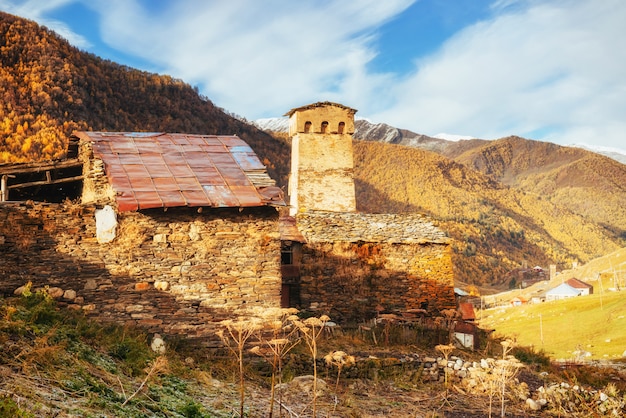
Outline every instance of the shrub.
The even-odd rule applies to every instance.
[[[0,399],[0,417],[25,418],[35,417],[34,415],[22,410],[18,405],[11,397],[7,396],[2,396]]]
[[[521,362],[525,364],[530,366],[534,366],[541,369],[549,367],[551,363],[550,359],[543,350],[537,352],[534,348],[530,347],[515,347],[511,354]]]

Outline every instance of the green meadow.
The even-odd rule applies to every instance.
[[[626,290],[610,292],[599,292],[593,295],[577,297],[563,300],[488,309],[476,314],[482,328],[493,329],[496,335],[515,339],[519,345],[532,347],[537,351],[543,351],[553,359],[573,360],[582,359],[614,360],[621,359],[626,350]]]

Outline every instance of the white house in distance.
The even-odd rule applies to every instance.
[[[567,280],[565,283],[576,289],[580,290],[580,295],[583,296],[593,294],[593,286],[589,284],[575,278],[574,278]]]
[[[574,278],[572,278],[558,286],[546,292],[545,299],[547,301],[566,299],[568,298],[593,294],[593,286]]]

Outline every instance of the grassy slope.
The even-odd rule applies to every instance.
[[[566,300],[549,302],[533,305],[489,309],[479,314],[481,327],[495,329],[498,335],[515,337],[523,345],[529,345],[539,349],[544,349],[552,358],[573,359],[575,350],[589,351],[595,359],[607,359],[621,358],[626,346],[626,249],[622,249],[577,268],[562,272],[550,283],[541,283],[527,289],[506,292],[490,299],[493,303],[496,299],[502,304],[517,296],[529,299],[537,292],[555,287],[563,281],[573,277],[586,281],[594,286],[594,295]],[[622,289],[619,293],[608,289],[616,289],[618,285]],[[541,325],[543,325],[543,345],[541,339]]]
[[[498,335],[515,337],[520,344],[543,350],[553,358],[574,360],[576,356],[575,351],[582,350],[589,352],[594,359],[612,359],[621,358],[626,346],[626,292],[613,292],[559,301],[547,302],[540,304],[494,309],[484,311],[480,323],[482,327],[495,329]]]

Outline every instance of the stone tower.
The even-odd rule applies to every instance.
[[[353,158],[352,136],[354,132],[354,116],[356,110],[339,104],[328,102],[319,102],[290,110],[286,115],[289,119],[289,135],[292,139],[291,168],[289,183],[290,211],[292,215],[302,212],[318,211],[349,212],[356,211],[355,187],[353,176],[354,165]]]

